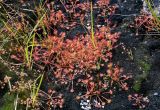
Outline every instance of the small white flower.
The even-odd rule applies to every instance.
[[[85,109],[85,107],[83,106],[80,107],[83,109]]]
[[[101,25],[97,25],[97,27],[101,27]]]
[[[91,108],[90,100],[81,100],[80,105],[81,105],[81,109],[86,110],[90,110]]]
[[[149,102],[149,101],[148,97],[144,97],[143,99],[145,102]]]
[[[82,101],[80,104],[81,105],[83,105]]]
[[[86,102],[84,102],[83,105],[88,105],[88,103]]]

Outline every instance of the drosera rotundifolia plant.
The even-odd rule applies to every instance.
[[[94,25],[93,20],[93,12],[94,8],[92,3],[88,2],[72,1],[55,1],[51,3],[47,4],[50,14],[44,18],[44,24],[46,24],[48,34],[45,39],[39,42],[39,46],[35,46],[33,53],[33,57],[35,65],[40,66],[45,66],[52,73],[46,75],[48,82],[52,82],[54,86],[55,85],[65,87],[65,91],[69,92],[74,93],[76,101],[80,101],[81,109],[87,109],[83,105],[82,101],[87,101],[90,105],[88,109],[93,107],[104,108],[104,106],[112,101],[111,97],[117,89],[114,87],[119,87],[125,90],[129,90],[126,81],[131,77],[123,74],[123,69],[112,63],[112,50],[116,47],[116,43],[119,37],[119,33],[110,33],[110,21],[104,16],[110,15],[114,12],[115,6],[108,6],[109,1],[100,0],[96,4],[99,11],[95,19],[99,20],[98,15],[100,18],[102,14],[103,16],[104,25],[97,27],[98,23]],[[73,37],[68,33],[78,25],[82,26],[86,32],[84,33],[76,33]],[[56,4],[62,4],[62,8],[58,8],[58,9],[53,6]],[[85,26],[85,22],[89,22],[89,27]],[[56,91],[53,87],[51,91]],[[92,16],[90,21],[89,15]],[[59,32],[58,28],[62,29]],[[95,28],[93,30],[93,23]],[[92,14],[89,14],[91,10]],[[52,102],[53,105],[56,102]]]
[[[7,54],[7,64],[11,63],[10,65],[17,68],[10,69],[15,71],[17,76],[16,82],[4,81],[0,81],[3,89],[7,82],[10,88],[9,95],[13,95],[15,104],[14,108],[18,110],[21,107],[26,110],[35,109],[33,110],[46,109],[50,110],[53,109],[57,110],[60,109],[68,110],[66,108],[67,98],[69,94],[73,100],[84,110],[104,109],[106,105],[110,104],[115,93],[120,90],[125,92],[130,89],[130,85],[128,85],[128,81],[132,78],[132,76],[124,72],[124,68],[121,67],[113,61],[114,56],[113,51],[119,46],[118,43],[121,33],[119,32],[112,32],[112,29],[116,27],[111,21],[111,18],[117,8],[117,5],[110,5],[110,0],[98,0],[94,1],[86,0],[54,0],[52,1],[48,0],[44,1],[42,0],[39,4],[32,10],[24,9],[30,12],[28,14],[21,12],[21,15],[6,13],[6,9],[11,8],[7,6],[3,13],[5,13],[10,18],[3,18],[3,27],[0,32],[6,33],[3,36],[5,43],[2,47],[4,49],[2,52],[2,58],[5,59]],[[137,102],[134,105],[144,108],[144,105],[149,101],[144,102],[143,97],[138,95],[131,96],[128,97],[130,101]],[[8,75],[5,79],[10,78]],[[23,4],[23,0],[19,2]],[[1,3],[3,7],[5,3]]]
[[[159,7],[154,6],[157,5],[153,3],[155,2],[151,0],[143,0],[144,7],[143,7],[144,9],[142,10],[140,15],[135,18],[135,24],[134,28],[135,27],[137,31],[137,35],[139,31],[141,32],[141,31],[143,32],[145,30],[147,32],[149,32],[148,35],[154,35],[158,33],[159,33],[160,28],[160,24],[159,11]],[[143,33],[139,33],[141,35],[145,34]]]

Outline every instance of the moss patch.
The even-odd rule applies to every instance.
[[[138,63],[138,64],[140,67],[142,71],[142,74],[141,74],[137,76],[135,81],[134,84],[133,88],[135,91],[139,91],[141,89],[141,85],[142,83],[147,77],[149,73],[150,67],[151,69],[151,64],[150,64],[147,62],[140,60]]]
[[[150,69],[151,69],[151,62],[150,62],[148,50],[142,45],[135,51],[134,57],[135,57],[134,59],[137,65],[141,72],[141,73],[136,76],[135,77],[135,81],[133,87],[134,90],[138,92],[141,88],[141,85],[144,80],[146,80],[147,76],[148,77]]]

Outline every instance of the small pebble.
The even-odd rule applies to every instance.
[[[156,92],[155,91],[154,96],[157,96],[159,94]]]

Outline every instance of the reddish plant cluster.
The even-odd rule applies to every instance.
[[[98,0],[95,4],[93,10],[98,10],[94,19],[98,22],[94,24],[94,38],[95,46],[93,46],[93,42],[90,35],[91,35],[90,31],[91,30],[86,30],[92,28],[89,25],[85,26],[85,24],[89,21],[89,24],[91,24],[89,20],[90,18],[90,2],[81,2],[78,0],[56,0],[53,2],[47,4],[49,12],[43,20],[44,27],[47,28],[47,33],[48,35],[44,37],[42,41],[40,41],[35,38],[36,45],[34,47],[32,56],[33,58],[33,65],[38,65],[38,67],[45,67],[49,68],[49,72],[47,70],[46,73],[48,76],[45,77],[53,77],[48,79],[48,83],[50,83],[62,86],[65,85],[65,90],[69,90],[71,92],[75,92],[77,100],[90,100],[90,101],[94,107],[103,108],[106,103],[111,103],[111,96],[116,89],[114,89],[118,86],[125,90],[128,90],[128,86],[126,82],[130,77],[122,74],[123,70],[119,67],[117,65],[113,65],[112,60],[112,50],[116,47],[116,43],[119,37],[119,33],[111,33],[110,24],[106,16],[114,13],[116,6],[109,6],[109,0]],[[47,99],[48,106],[54,108],[58,107],[63,108],[64,99],[61,94],[55,97],[52,96],[56,94],[53,89],[47,93],[50,95]],[[87,31],[83,33],[78,32],[70,39],[69,33],[78,25],[80,25]],[[21,57],[12,55],[12,58],[18,60]],[[102,21],[104,25],[99,25]],[[49,76],[50,71],[52,74]]]
[[[45,47],[43,48],[35,48],[35,50],[33,54],[33,56],[36,62],[40,62],[46,65],[48,64],[53,66],[57,68],[55,72],[54,70],[54,74],[56,78],[61,79],[61,83],[68,83],[64,81],[71,80],[73,80],[77,74],[83,74],[90,71],[98,69],[97,68],[97,61],[101,59],[102,61],[109,62],[112,57],[112,53],[111,52],[112,48],[114,48],[114,44],[117,38],[118,38],[118,34],[114,34],[112,35],[108,35],[108,39],[107,37],[106,39],[104,35],[103,38],[97,38],[96,47],[95,49],[94,46],[93,46],[89,36],[78,38],[71,40],[67,39],[66,41],[63,37],[48,36],[48,39],[44,40],[41,44]]]
[[[49,89],[48,92],[47,100],[47,104],[50,110],[52,108],[58,108],[56,107],[62,108],[64,103],[63,95],[61,94],[57,94],[56,91]],[[44,98],[44,97],[43,96],[43,98]]]
[[[157,27],[156,24],[157,26],[155,18],[151,15],[150,15],[143,13],[142,15],[138,16],[135,20],[135,25],[136,29],[142,28],[142,27],[146,29],[148,30],[146,31],[155,31]]]
[[[50,81],[56,84],[61,85],[65,85],[66,89],[70,91],[76,93],[76,99],[85,100],[90,100],[94,107],[102,108],[106,104],[111,102],[111,96],[115,90],[115,86],[119,86],[125,90],[129,90],[126,82],[130,77],[122,74],[122,69],[112,63],[112,50],[116,47],[116,43],[119,37],[119,33],[111,34],[110,29],[109,22],[106,17],[103,18],[104,25],[99,27],[95,23],[94,41],[96,46],[93,46],[93,41],[92,43],[90,33],[81,34],[77,33],[71,40],[67,36],[68,34],[75,26],[80,25],[85,26],[84,22],[89,19],[88,16],[88,12],[90,12],[90,3],[86,2],[82,2],[70,0],[70,2],[66,1],[56,1],[52,3],[47,5],[50,11],[49,16],[45,16],[44,23],[46,26],[49,34],[43,41],[39,42],[40,46],[35,47],[33,53],[34,64],[39,65],[46,66],[50,68],[52,73],[51,77],[54,77]],[[100,0],[95,4],[100,10],[98,13],[96,20],[100,20],[101,15],[105,16],[107,13],[111,14],[114,13],[115,7],[109,7],[108,5],[109,1]],[[64,31],[60,31],[57,29],[66,30]],[[104,71],[101,71],[103,67]],[[57,105],[56,103],[51,105]],[[79,89],[77,92],[77,87]],[[98,27],[98,29],[95,28]]]
[[[79,99],[97,99],[99,100],[95,100],[100,104],[99,106],[104,105],[111,102],[110,95],[112,95],[114,91],[114,87],[118,85],[119,86],[124,90],[128,90],[128,87],[126,82],[130,77],[122,74],[123,71],[118,66],[114,66],[111,62],[112,58],[112,50],[116,47],[115,44],[119,36],[119,33],[111,34],[108,32],[98,32],[95,35],[96,47],[94,47],[90,38],[90,36],[78,36],[72,40],[66,39],[63,37],[50,36],[41,43],[42,47],[36,47],[33,53],[33,57],[36,64],[42,64],[54,68],[52,76],[54,80],[51,81],[55,83],[62,85],[70,85],[69,87],[67,86],[70,92],[79,92],[75,90],[77,89],[77,87],[82,89],[81,94],[82,95],[78,95]],[[107,69],[103,72],[100,72],[101,67]],[[94,105],[95,107],[99,107],[95,105]]]
[[[129,77],[124,75],[124,77],[122,74],[120,68],[112,66],[112,69],[117,71],[113,71],[108,74],[106,70],[106,72],[98,72],[95,77],[95,75],[92,74],[94,73],[88,74],[87,74],[85,78],[79,78],[78,83],[82,85],[86,90],[81,95],[77,96],[77,99],[84,99],[82,100],[90,99],[91,104],[95,107],[102,108],[107,104],[111,103],[111,99],[110,96],[112,96],[115,91],[116,86],[122,87],[122,89],[127,90],[128,90],[128,86],[125,81],[129,79],[127,78],[131,78]],[[110,63],[107,65],[111,65]],[[120,72],[115,72],[118,71]]]
[[[141,109],[146,107],[148,105],[149,101],[148,97],[144,97],[143,95],[139,94],[132,94],[134,95],[129,95],[128,98],[128,100],[132,102],[133,104],[132,105]]]
[[[91,15],[90,15],[91,7],[90,9],[91,2],[86,1],[74,0],[54,0],[54,2],[50,3],[47,4],[47,8],[49,9],[49,13],[45,17],[43,21],[48,30],[50,34],[57,36],[61,34],[67,36],[72,30],[73,29],[78,26],[83,26],[84,28],[90,28],[86,25],[90,24],[90,16],[93,16]],[[97,16],[93,15],[95,20],[96,20],[94,27],[97,28],[99,24],[100,23],[104,22],[103,25],[109,25],[108,18],[104,16],[106,16],[111,14],[114,13],[114,12],[116,8],[115,6],[108,6],[110,0],[99,0],[94,4],[93,9],[93,10],[97,10],[96,15]],[[83,33],[90,33],[90,30],[85,30],[86,32]],[[61,31],[59,30],[60,28],[61,30]],[[79,34],[78,32],[77,35]]]
[[[0,89],[4,89],[6,85],[11,79],[11,77],[5,76],[3,80],[0,80]]]

